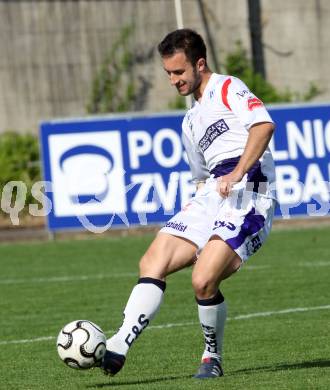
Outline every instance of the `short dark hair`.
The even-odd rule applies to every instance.
[[[159,43],[158,48],[159,53],[163,57],[172,55],[176,52],[180,50],[184,52],[186,56],[193,66],[195,65],[200,58],[204,58],[206,62],[206,46],[202,38],[199,34],[194,31],[190,29],[179,29],[170,33]]]

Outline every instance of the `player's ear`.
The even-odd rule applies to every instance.
[[[198,71],[202,72],[203,71],[205,70],[206,66],[206,60],[203,58],[199,58],[201,59],[198,59],[197,63],[196,63]]]

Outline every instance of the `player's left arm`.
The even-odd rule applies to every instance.
[[[233,171],[226,175],[221,177],[219,181],[219,191],[221,195],[225,197],[228,196],[233,184],[241,181],[243,177],[255,163],[263,154],[267,148],[270,140],[274,131],[274,124],[270,122],[264,122],[260,123],[256,123],[250,128],[247,143],[244,151],[237,165]]]
[[[235,169],[230,173],[219,178],[219,191],[222,196],[228,196],[231,189],[234,184],[241,181],[243,177],[255,163],[263,154],[267,148],[275,127],[271,118],[262,101],[255,96],[242,81],[234,77],[229,77],[224,84],[221,95],[223,102],[230,111],[232,111],[249,133],[245,148]]]

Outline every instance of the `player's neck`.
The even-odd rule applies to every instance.
[[[202,78],[201,82],[199,86],[194,92],[194,98],[196,101],[200,101],[202,97],[207,84],[212,74],[212,73],[208,68],[206,71],[201,74]]]

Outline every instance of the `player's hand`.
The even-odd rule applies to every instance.
[[[242,174],[234,171],[226,175],[218,177],[217,180],[217,190],[222,197],[228,197],[232,189],[233,185],[241,181],[243,176]]]

